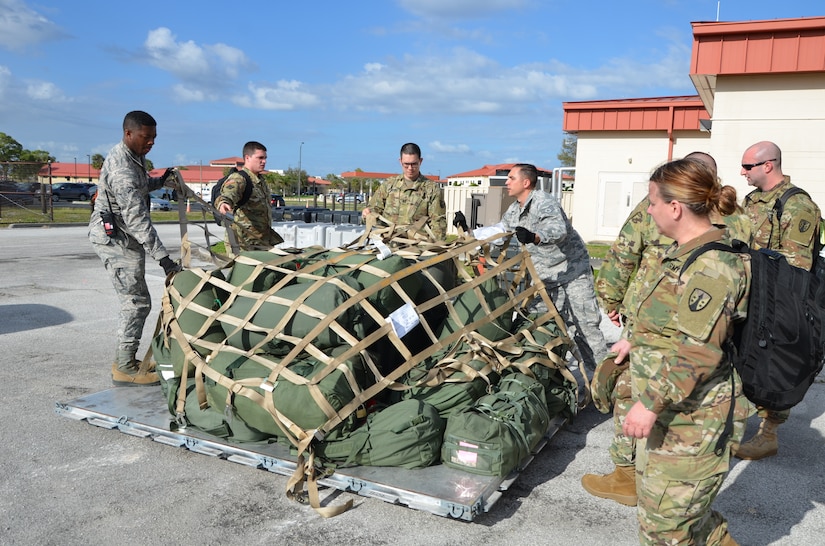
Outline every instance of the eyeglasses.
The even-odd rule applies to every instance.
[[[420,162],[416,162],[406,163],[402,162],[402,166],[406,168],[414,168],[420,164]]]
[[[776,159],[768,159],[770,160],[765,160],[757,163],[751,164],[742,164],[741,166],[744,170],[749,171],[753,168],[764,164],[772,161],[776,161]]]

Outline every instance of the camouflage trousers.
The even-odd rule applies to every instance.
[[[746,403],[736,403],[732,436],[721,455],[714,452],[717,441],[723,430],[730,406],[729,401],[715,406],[699,408],[689,414],[666,411],[659,416],[649,438],[637,441],[636,469],[641,478],[637,480],[639,535],[641,545],[698,544],[717,545],[727,533],[727,522],[722,515],[711,508],[729,470],[731,448],[741,442],[746,416]]]
[[[775,423],[780,424],[786,422],[790,415],[790,409],[780,411],[770,410],[761,406],[757,406],[757,414],[761,419],[771,421]]]
[[[594,287],[594,279],[592,274],[589,270],[577,278],[566,284],[548,288],[547,292],[565,323],[570,337],[576,344],[580,352],[586,368],[591,374],[595,369],[597,364],[602,361],[608,352],[607,344],[600,328],[601,320],[601,315],[596,298]],[[545,304],[540,298],[531,302],[530,310],[542,313],[547,311]]]
[[[635,462],[635,455],[636,439],[624,436],[622,428],[627,414],[634,403],[632,396],[631,381],[629,368],[620,373],[613,391],[613,425],[614,435],[609,450],[610,458],[616,466],[632,466]]]
[[[137,354],[145,322],[151,310],[151,297],[145,278],[145,252],[142,246],[129,236],[124,242],[122,233],[117,238],[112,240],[107,244],[92,243],[93,248],[102,261],[113,285],[120,304],[120,308],[117,335],[117,351]]]

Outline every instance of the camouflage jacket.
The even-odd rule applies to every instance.
[[[607,254],[601,266],[595,286],[601,307],[608,312],[616,310],[627,317],[630,310],[635,309],[638,296],[646,284],[653,281],[658,273],[656,265],[665,252],[672,245],[673,240],[660,234],[652,218],[648,213],[649,200],[646,196],[630,214],[621,229],[619,234]],[[654,275],[654,279],[648,279],[649,271]]]
[[[89,236],[92,243],[107,244],[110,239],[104,232],[100,212],[111,209],[114,214],[118,232],[115,238],[125,238],[128,245],[133,241],[142,246],[153,259],[158,261],[169,254],[160,240],[150,218],[149,199],[149,192],[162,187],[165,180],[158,178],[150,178],[145,167],[145,157],[136,155],[122,141],[110,150],[102,166],[98,183],[99,195],[95,202],[89,225]]]
[[[786,190],[795,186],[786,180],[767,192],[756,189],[744,198],[743,206],[753,225],[753,231],[749,246],[756,249],[766,248],[778,251],[785,256],[790,264],[805,269],[811,269],[814,258],[814,235],[820,219],[820,209],[810,198],[802,194],[798,194],[790,198],[785,204],[781,218],[774,218],[773,208],[776,202]]]
[[[237,238],[241,250],[268,249],[284,241],[272,228],[272,211],[270,201],[270,193],[266,182],[263,177],[257,176],[248,169],[243,169],[253,182],[253,187],[248,201],[239,207],[235,206],[242,198],[247,181],[241,174],[236,172],[229,175],[221,187],[220,194],[215,201],[216,207],[226,202],[232,207],[234,218],[233,230]]]
[[[673,240],[659,233],[654,221],[647,211],[649,200],[647,195],[634,209],[626,220],[600,268],[595,287],[601,306],[606,311],[618,310],[630,323],[639,296],[658,276],[658,262],[672,244]],[[728,216],[712,215],[711,220],[717,226],[727,228],[731,239],[738,239],[746,242],[750,240],[751,225],[748,217],[739,212]]]
[[[513,231],[519,226],[537,234],[542,242],[538,244],[528,243],[525,248],[530,254],[538,273],[548,288],[566,284],[577,278],[590,269],[589,257],[585,244],[566,216],[557,199],[544,190],[532,190],[523,207],[515,200],[504,213],[502,222],[506,231]]]
[[[378,213],[390,221],[400,225],[412,224],[423,218],[429,218],[428,223],[437,240],[444,240],[446,236],[446,206],[442,190],[437,183],[433,182],[421,174],[415,182],[407,182],[402,175],[388,179],[379,186],[371,198],[368,206],[371,212]]]
[[[680,246],[674,243],[661,260],[658,279],[640,294],[631,336],[630,367],[634,397],[648,409],[658,414],[666,411],[690,412],[701,406],[714,406],[729,399],[731,391],[728,358],[723,349],[726,341],[733,333],[733,322],[746,317],[750,274],[749,259],[736,253],[712,250],[704,253],[680,276],[681,267],[694,249],[707,242],[719,240],[730,245],[731,240],[726,231],[716,228]]]

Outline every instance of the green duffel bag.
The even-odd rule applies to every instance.
[[[227,280],[231,284],[253,292],[265,292],[290,273],[297,269],[298,263],[289,256],[285,256],[268,251],[240,251],[240,261],[236,258],[233,264]],[[261,264],[272,264],[268,267],[264,267],[255,275],[255,269]]]
[[[355,465],[401,467],[410,469],[430,466],[439,460],[441,444],[445,426],[445,422],[434,407],[420,400],[406,400],[394,404],[370,415],[363,425],[340,440],[319,442],[316,448],[316,455],[327,461],[332,461],[337,466]]]
[[[509,296],[504,290],[500,289],[495,278],[491,278],[477,286],[486,304],[486,308],[482,304],[475,290],[471,289],[463,292],[456,296],[453,305],[459,317],[458,323],[449,313],[436,334],[441,340],[460,330],[469,324],[488,316],[491,310],[492,311],[509,303]],[[512,326],[512,313],[508,312],[498,316],[493,320],[476,328],[475,331],[489,340],[496,341],[509,337]]]
[[[188,379],[184,413],[187,423],[201,431],[217,437],[239,442],[257,442],[266,441],[270,436],[250,428],[241,420],[229,418],[222,409],[209,405],[201,409],[195,388],[194,379]]]
[[[218,270],[207,272],[201,269],[189,269],[177,273],[172,280],[172,286],[175,290],[169,292],[171,304],[183,333],[194,337],[209,319],[212,314],[227,300],[228,293],[209,282],[201,286],[197,294],[193,296],[192,292],[197,288],[204,278],[214,278],[224,280],[223,274]],[[220,323],[215,321],[197,338],[213,343],[221,343],[225,338],[225,333]],[[210,349],[193,340],[190,344],[203,356],[210,354]],[[173,345],[173,353],[172,358],[182,366],[183,355],[176,352]],[[177,294],[182,298],[192,298],[186,307],[179,312],[182,301]],[[186,340],[177,340],[183,344]]]
[[[211,368],[236,381],[244,381],[249,388],[265,397],[271,397],[274,407],[287,418],[305,431],[313,430],[323,426],[330,419],[312,396],[312,390],[317,390],[336,412],[340,410],[354,399],[355,395],[347,377],[348,374],[355,379],[359,389],[366,388],[370,383],[366,365],[361,355],[357,354],[343,363],[316,384],[298,384],[284,378],[277,379],[271,392],[264,389],[260,386],[270,373],[272,368],[242,355],[222,350],[209,363]],[[230,409],[234,416],[256,430],[272,436],[286,436],[270,413],[255,401],[240,394],[236,394],[231,399],[234,407]],[[326,368],[326,364],[308,356],[308,358],[288,364],[287,369],[300,376],[310,380],[321,371]],[[208,403],[219,411],[226,412],[226,403],[229,398],[227,388],[212,381],[207,381]],[[353,430],[358,424],[357,414],[353,412],[327,434],[332,438]],[[256,358],[263,358],[277,365],[278,358],[262,354]],[[332,356],[339,354],[349,347],[341,347],[332,352]],[[341,370],[340,366],[347,368],[347,373]]]
[[[282,288],[273,293],[272,297],[282,298],[287,303],[283,304],[268,300],[261,305],[243,328],[235,332],[236,326],[222,317],[245,318],[259,301],[250,297],[238,297],[224,313],[219,320],[227,337],[227,344],[240,349],[249,350],[259,345],[264,339],[281,321],[288,312],[293,313],[282,329],[283,334],[297,338],[305,338],[321,321],[321,317],[334,316],[337,323],[354,335],[357,340],[367,336],[367,325],[360,306],[351,306],[343,310],[337,309],[350,298],[343,289],[331,283],[321,284],[297,283]],[[324,350],[347,344],[331,324],[319,332],[311,341],[318,349]],[[283,356],[293,349],[294,343],[273,337],[259,348],[263,351],[273,355]],[[299,310],[290,311],[290,305],[297,300],[303,300],[304,304],[319,315],[305,313]],[[355,280],[343,277],[341,281],[358,290],[362,288]]]
[[[489,392],[491,385],[495,385],[498,380],[498,374],[492,371],[488,362],[481,360],[470,360],[466,365],[478,372],[483,372],[487,369],[485,374],[487,381],[482,377],[470,377],[464,372],[456,370],[441,384],[434,386],[421,385],[401,392],[401,398],[421,400],[435,407],[442,418],[446,419],[454,412],[472,405],[475,401]],[[424,367],[418,366],[411,370],[403,382],[408,385],[416,382],[427,376],[427,371]]]
[[[549,429],[549,418],[543,398],[539,396],[541,385],[524,374],[510,374],[508,382],[503,378],[498,387],[507,389],[479,398],[474,405],[454,413],[448,419],[442,447],[442,462],[447,466],[482,475],[504,477],[519,467]]]

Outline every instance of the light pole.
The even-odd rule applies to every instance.
[[[87,154],[88,162],[88,178],[90,184],[92,180],[91,177],[91,158],[90,154]]]
[[[77,182],[77,161],[75,156],[74,159],[74,182]]]
[[[298,196],[300,200],[301,192],[301,177],[302,165],[301,167],[302,161],[302,147],[304,143],[305,142],[301,142],[299,148],[299,157],[298,180]]]

